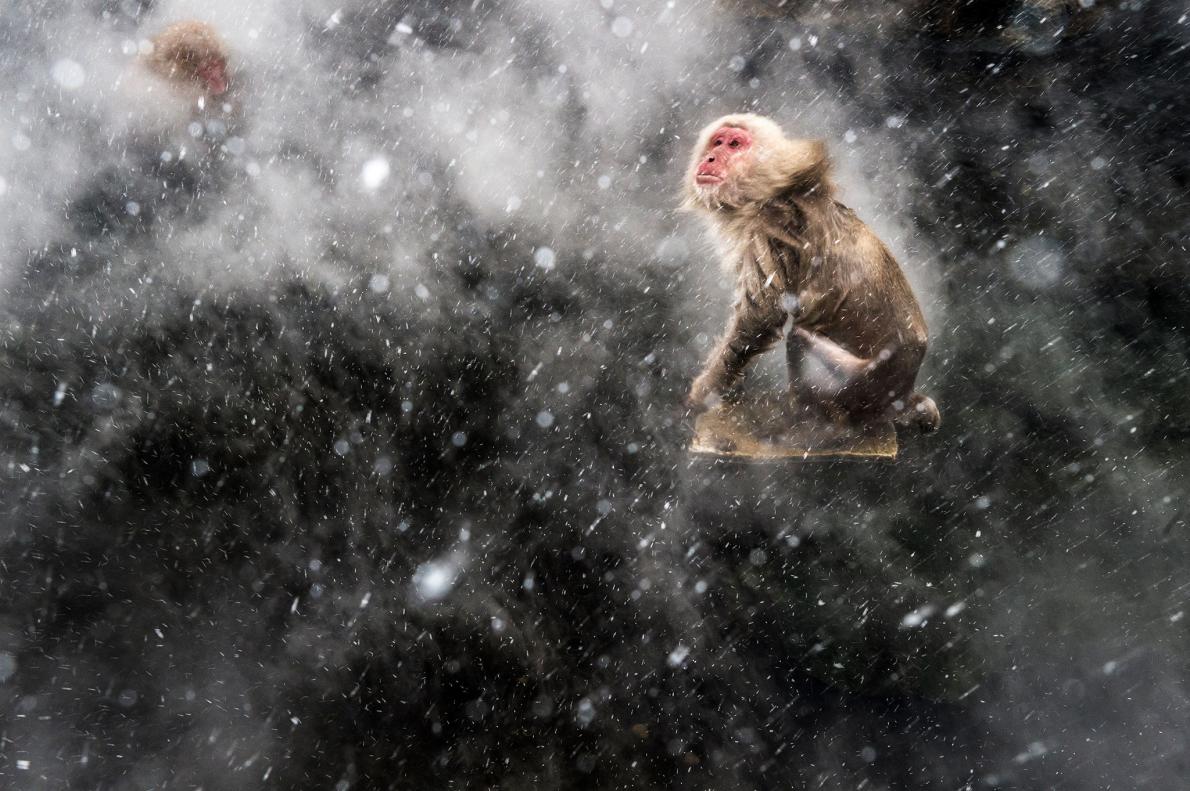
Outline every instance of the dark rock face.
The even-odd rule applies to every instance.
[[[652,28],[655,9],[608,9],[599,58],[585,62],[564,44],[586,20],[505,3],[354,5],[329,20],[300,16],[292,33],[309,71],[285,80],[265,56],[250,61],[255,102],[237,128],[206,122],[179,137],[92,134],[102,112],[45,80],[81,16],[113,44],[151,31],[153,8],[102,3],[37,12],[14,2],[0,38],[42,41],[26,55],[0,55],[4,76],[32,81],[10,118],[35,154],[49,139],[69,142],[80,175],[21,204],[36,172],[9,178],[7,211],[47,210],[36,239],[7,242],[0,353],[0,778],[16,787],[399,788],[749,788],[1014,789],[1175,788],[1186,773],[1186,519],[1190,291],[1185,274],[1189,130],[1181,105],[1190,70],[1187,21],[1161,4],[909,3],[865,15],[844,3],[707,10],[724,27],[706,57],[718,71],[701,76],[687,52],[672,76],[628,79],[624,104],[658,102],[647,124],[616,124],[598,104]],[[711,267],[670,209],[689,134],[723,101],[829,129],[836,154],[903,200],[869,203],[912,230],[897,252],[927,260],[932,346],[923,383],[948,419],[894,465],[750,468],[691,462],[679,402],[721,309],[694,273]],[[505,105],[518,131],[499,139],[547,149],[558,171],[513,170],[557,189],[485,181],[456,149],[451,119],[495,96],[472,126],[499,130]],[[694,37],[705,23],[686,10],[663,25]],[[427,75],[438,100],[402,121]],[[482,160],[493,171],[523,155],[511,142]],[[358,140],[371,139],[388,164],[374,167]]]

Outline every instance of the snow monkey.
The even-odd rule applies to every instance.
[[[914,382],[927,347],[927,330],[922,311],[904,275],[889,250],[851,210],[835,200],[824,142],[788,139],[773,120],[750,114],[727,115],[706,127],[698,137],[685,179],[685,206],[706,216],[722,244],[724,268],[736,279],[736,300],[728,328],[688,393],[687,406],[699,411],[730,395],[750,359],[785,337],[792,407],[840,423],[887,419],[928,432],[941,424],[934,400],[914,392]]]
[[[207,23],[191,20],[172,24],[152,39],[153,48],[145,60],[150,70],[183,90],[187,89],[216,98],[228,91],[229,81],[227,50],[213,27]]]

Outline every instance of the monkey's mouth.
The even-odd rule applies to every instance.
[[[695,178],[696,184],[700,186],[713,186],[721,183],[725,180],[719,176],[711,174],[697,174]]]

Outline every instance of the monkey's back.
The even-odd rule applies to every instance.
[[[858,356],[870,357],[889,347],[920,359],[926,349],[927,329],[921,308],[900,266],[883,242],[847,207],[829,197],[787,196],[770,203],[762,215],[759,231],[766,238],[787,292],[798,297],[796,322],[807,329],[822,334]]]

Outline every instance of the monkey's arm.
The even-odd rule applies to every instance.
[[[693,382],[686,404],[693,409],[706,409],[712,395],[721,395],[737,381],[751,358],[771,347],[781,336],[781,329],[787,314],[775,301],[756,302],[744,295],[738,303],[726,332],[716,346],[702,372]]]

